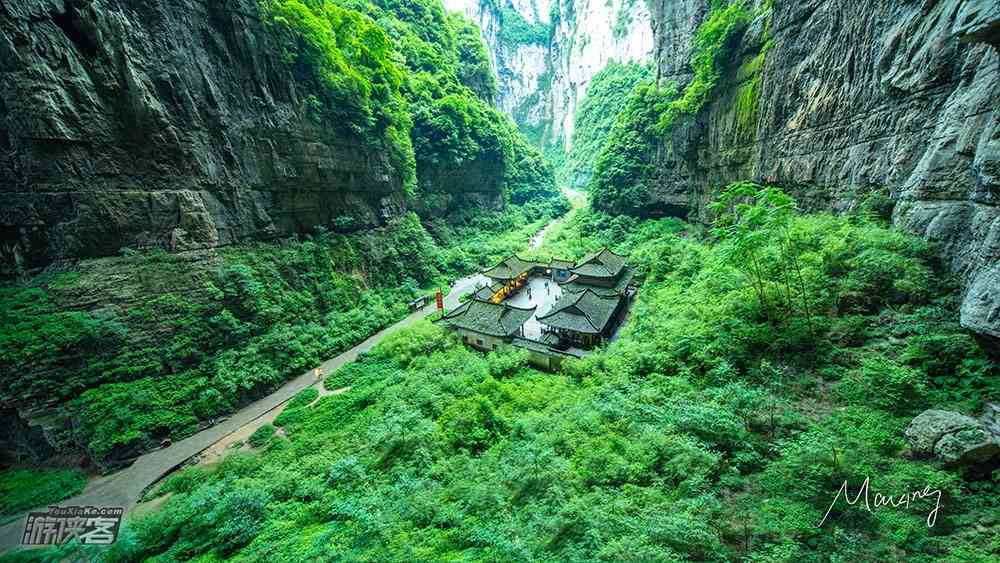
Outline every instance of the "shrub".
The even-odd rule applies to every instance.
[[[288,409],[298,408],[310,405],[312,403],[319,397],[319,390],[313,387],[309,387],[300,391],[287,402],[285,408]]]
[[[479,453],[485,449],[506,431],[506,424],[497,414],[492,403],[488,398],[480,396],[474,396],[455,401],[445,408],[438,420],[445,441],[454,448],[467,451],[474,454]]]
[[[838,397],[851,404],[876,406],[892,412],[903,414],[912,412],[922,402],[926,388],[926,376],[919,371],[901,364],[897,361],[882,356],[866,357],[859,368],[849,373],[836,387]]]
[[[213,471],[207,468],[195,466],[186,468],[172,474],[166,478],[159,489],[159,493],[163,494],[172,492],[177,493],[189,493],[198,486],[206,482],[213,473]]]
[[[253,540],[261,530],[267,514],[266,507],[271,498],[262,491],[251,489],[236,489],[224,495],[209,515],[209,519],[214,526],[214,538],[213,545],[219,554],[225,556],[233,553]]]
[[[0,516],[12,515],[28,509],[55,503],[80,493],[86,485],[86,479],[81,471],[64,469],[10,469],[0,472]]]
[[[248,442],[250,445],[256,448],[260,448],[266,444],[274,437],[276,430],[275,426],[269,423],[265,423],[255,430],[253,434],[249,437]]]

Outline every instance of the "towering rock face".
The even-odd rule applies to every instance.
[[[518,125],[539,143],[560,145],[567,151],[571,143],[576,110],[592,78],[610,61],[650,61],[653,48],[653,36],[650,13],[645,2],[636,0],[444,0],[448,9],[461,12],[477,23],[490,50],[491,59],[498,78],[498,107],[513,116]]]
[[[514,118],[516,122],[527,130],[540,128],[544,118],[547,84],[549,78],[548,67],[551,0],[443,0],[446,9],[464,14],[479,26],[484,40],[487,45],[491,63],[497,78],[497,107]]]
[[[550,59],[552,80],[547,115],[550,126],[546,133],[546,142],[561,143],[564,150],[568,151],[572,141],[576,111],[593,76],[603,69],[610,59],[621,62],[650,60],[654,46],[650,15],[645,1],[628,0],[558,0],[559,19],[554,28]]]
[[[1000,6],[994,0],[929,0],[922,2],[874,0],[773,0],[770,10],[754,20],[729,52],[723,75],[708,104],[697,116],[678,121],[657,151],[658,181],[648,206],[675,209],[706,219],[704,204],[717,188],[735,180],[748,179],[783,186],[809,208],[849,209],[871,191],[890,196],[895,203],[893,218],[896,225],[939,243],[946,260],[965,283],[962,324],[980,333],[1000,338],[1000,34]],[[652,5],[659,76],[683,85],[690,77],[688,66],[693,34],[708,12],[709,0],[653,0]],[[747,118],[747,105],[737,101],[756,78],[760,81]],[[758,71],[751,62],[763,52],[763,64]]]
[[[22,0],[0,4],[0,218],[0,250],[5,268],[40,266],[54,259],[115,254],[122,247],[159,246],[174,250],[212,247],[244,239],[281,237],[324,223],[348,212],[361,224],[376,224],[396,212],[400,204],[400,178],[379,151],[345,133],[329,130],[310,117],[306,100],[314,86],[284,63],[272,31],[264,27],[256,0],[197,1],[191,0]]]

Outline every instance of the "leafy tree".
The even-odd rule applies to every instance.
[[[591,197],[591,204],[597,209],[611,212],[638,215],[649,198],[648,194],[653,180],[654,167],[651,163],[660,139],[655,127],[664,103],[673,97],[676,90],[671,86],[663,90],[644,82],[633,89],[607,137],[607,141],[598,155],[594,165],[593,175],[588,186]]]
[[[726,187],[710,207],[718,216],[714,224],[714,233],[721,239],[730,243],[727,248],[730,258],[746,272],[753,282],[757,296],[766,313],[771,314],[766,297],[766,286],[773,281],[769,279],[762,251],[770,242],[778,241],[782,262],[778,267],[785,292],[785,307],[790,306],[792,301],[793,285],[798,293],[801,309],[809,325],[810,332],[813,332],[810,303],[795,242],[789,231],[790,223],[796,212],[794,200],[779,189],[772,187],[765,187],[749,182],[737,182]],[[788,270],[793,270],[795,282],[792,280]]]

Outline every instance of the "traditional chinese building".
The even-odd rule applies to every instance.
[[[566,282],[572,275],[571,269],[574,267],[575,263],[571,261],[556,259],[551,259],[548,265],[548,270],[550,271],[551,279],[559,283]]]
[[[528,350],[531,363],[546,369],[557,369],[566,357],[580,358],[588,354],[590,349],[612,338],[624,319],[635,292],[632,269],[627,266],[625,257],[604,248],[585,257],[579,262],[555,259],[544,262],[532,262],[512,255],[482,273],[490,279],[491,285],[478,289],[469,301],[437,321],[454,331],[469,345],[481,350],[491,350],[502,344],[508,344]],[[513,306],[507,300],[521,290],[533,276],[554,280],[558,286],[534,282],[534,302],[529,290],[526,298],[521,294],[514,300],[536,304],[529,308]],[[544,315],[536,316],[537,303],[548,309]],[[528,321],[530,331],[526,333],[525,326]]]
[[[588,288],[578,293],[565,293],[558,303],[545,315],[538,317],[537,321],[547,327],[547,331],[556,334],[559,338],[557,345],[566,347],[573,346],[585,349],[590,349],[611,337],[622,319],[630,297],[622,294],[603,294]]]
[[[492,350],[501,344],[510,343],[514,337],[523,336],[522,325],[534,315],[535,308],[518,308],[505,303],[496,303],[474,297],[442,317],[438,322],[451,329],[462,338],[463,342],[478,349],[486,351]]]
[[[589,349],[611,338],[623,320],[635,291],[632,282],[635,273],[626,265],[626,257],[614,253],[605,247],[584,258],[569,270],[572,275],[561,285],[562,296],[553,308],[536,319],[546,328],[545,332],[558,335],[558,348],[575,347]]]
[[[587,256],[570,269],[572,275],[567,279],[567,283],[574,283],[585,286],[593,286],[609,288],[615,287],[622,278],[623,274],[630,271],[626,268],[626,257],[613,253],[605,247],[598,251]]]
[[[515,255],[504,259],[495,266],[482,272],[482,274],[491,280],[495,287],[494,295],[490,298],[493,303],[499,303],[523,286],[533,272],[538,268],[539,264],[521,259]]]

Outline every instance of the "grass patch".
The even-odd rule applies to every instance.
[[[74,469],[11,469],[0,472],[0,515],[9,516],[32,508],[45,506],[79,494],[86,486],[86,478],[80,470]]]

